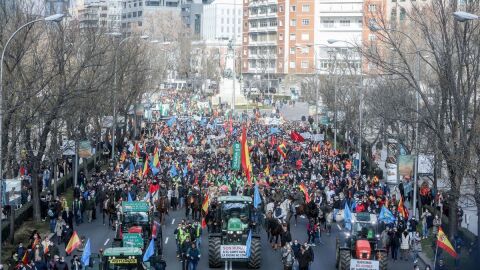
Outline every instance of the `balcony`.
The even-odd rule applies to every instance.
[[[272,41],[264,40],[266,41],[261,40],[263,41],[254,41],[250,40],[248,46],[277,46],[277,42],[276,40]]]
[[[274,12],[271,12],[267,13],[263,13],[249,14],[249,15],[248,19],[251,20],[261,19],[272,18],[277,18],[278,16],[278,14]]]
[[[278,27],[276,26],[270,26],[262,27],[256,26],[258,27],[250,27],[248,31],[250,33],[259,33],[272,32],[276,32],[278,31]]]
[[[249,7],[257,7],[264,6],[277,5],[277,1],[275,0],[258,0],[256,1],[252,1],[249,3]]]
[[[274,53],[268,53],[270,54],[266,53],[268,54],[250,54],[248,55],[248,59],[272,59],[270,60],[274,59],[277,59],[277,55]]]

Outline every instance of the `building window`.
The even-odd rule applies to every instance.
[[[133,12],[132,15],[134,18],[137,17],[137,12]]]
[[[277,20],[275,19],[276,20],[271,20],[270,22],[270,26],[277,26]]]
[[[334,20],[324,20],[323,22],[323,26],[326,28],[333,28],[334,26]]]
[[[371,12],[376,12],[377,7],[376,4],[369,4],[368,7],[368,11]]]
[[[142,21],[138,21],[137,25],[140,27],[142,27],[143,23],[142,25]]]
[[[375,18],[369,18],[368,22],[370,23],[367,25],[372,26],[373,26],[377,25],[376,20]]]
[[[302,5],[302,12],[310,12],[310,5],[306,4]]]
[[[296,40],[296,35],[294,34],[290,34],[290,40]]]
[[[141,17],[142,15],[142,11],[138,11],[138,17]]]
[[[291,47],[290,50],[290,54],[293,55],[295,54],[295,47]]]
[[[308,41],[309,39],[309,34],[307,33],[302,33],[301,38],[302,41]]]
[[[301,67],[302,69],[306,69],[310,66],[309,65],[308,61],[304,60],[302,61],[301,62]]]
[[[376,39],[376,35],[374,34],[369,34],[368,36],[368,40],[371,41],[375,41]]]
[[[294,61],[291,61],[289,66],[291,66],[289,67],[293,69],[297,66],[296,65]]]
[[[279,40],[283,40],[283,34],[279,34]]]
[[[396,18],[397,14],[397,9],[396,8],[392,8],[391,11],[391,18]]]
[[[273,13],[277,13],[277,7],[276,6],[272,6],[270,9],[270,12]]]
[[[309,53],[309,49],[311,49],[307,46],[303,47],[301,47],[302,54],[308,54]]]
[[[310,23],[309,19],[302,19],[302,25],[309,25],[309,21]]]
[[[400,8],[400,20],[404,20],[406,16],[406,12],[405,8],[401,7],[403,8]]]
[[[291,13],[292,12],[295,12],[296,10],[296,6],[294,5],[293,4],[290,8]]]
[[[291,19],[290,22],[290,26],[291,26],[295,27],[296,25],[296,19]]]
[[[283,12],[283,5],[279,5],[278,8],[279,12]]]
[[[265,20],[261,20],[263,21],[260,21],[260,27],[266,27],[268,24],[269,23]]]
[[[350,20],[340,20],[340,25],[343,27],[350,27]]]

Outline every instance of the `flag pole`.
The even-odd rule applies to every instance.
[[[434,270],[436,269],[436,265],[438,250],[438,230],[437,232],[437,239],[435,239],[436,246],[434,260],[434,264],[433,268]],[[440,211],[440,220],[442,220],[443,215],[443,211]]]

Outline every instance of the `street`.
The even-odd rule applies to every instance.
[[[76,228],[80,237],[84,236],[90,238],[92,253],[97,253],[99,249],[104,249],[111,247],[114,234],[114,231],[109,227],[102,224],[101,214],[97,214],[97,219],[91,223],[85,223]],[[167,263],[167,270],[181,270],[181,264],[176,257],[176,248],[174,231],[177,225],[184,217],[184,209],[170,213],[163,227],[164,258]],[[311,269],[335,269],[335,239],[340,231],[339,225],[334,225],[330,236],[323,234],[322,237],[323,244],[313,247],[315,256]],[[259,269],[283,269],[280,250],[274,251],[269,245],[265,231],[261,229],[262,249],[262,267]],[[292,217],[291,224],[292,240],[298,239],[300,243],[304,243],[307,239],[306,230],[306,218],[299,218],[297,227]],[[207,248],[208,234],[205,229],[202,235],[202,243],[200,248],[201,256],[198,269],[210,269],[208,266],[208,252]],[[398,261],[394,263],[390,260],[388,269],[397,270],[411,269],[413,266],[413,262]],[[245,264],[239,263],[225,263],[224,269],[248,269]]]

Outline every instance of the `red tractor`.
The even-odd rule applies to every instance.
[[[382,247],[378,232],[377,219],[376,215],[367,213],[357,213],[352,215],[351,231],[345,233],[343,239],[337,238],[336,243],[336,268],[339,270],[362,269],[370,269],[387,270],[387,253],[386,248]]]

